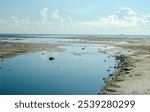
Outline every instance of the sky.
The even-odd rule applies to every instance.
[[[137,35],[135,34],[146,35],[150,35],[150,10],[149,3],[150,5],[150,0],[0,0],[0,33],[7,33],[40,34],[130,34]]]

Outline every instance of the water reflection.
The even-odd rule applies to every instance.
[[[108,76],[108,75],[114,71],[114,68],[112,67],[115,63],[113,56],[108,58],[108,55],[103,53],[98,52],[99,48],[103,50],[105,48],[94,45],[69,45],[62,47],[66,49],[66,50],[62,52],[49,52],[47,51],[35,53],[31,53],[14,57],[1,62],[0,63],[0,94],[32,94],[37,95],[35,94],[44,95],[48,94],[51,95],[83,95],[81,94],[88,95],[93,94],[93,95],[98,93],[100,89],[104,84],[103,78]],[[54,57],[54,60],[50,61],[48,57]]]

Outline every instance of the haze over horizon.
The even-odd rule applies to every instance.
[[[139,1],[133,0],[111,0],[113,1],[107,0],[81,0],[83,1],[77,0],[12,0],[14,1],[6,0],[0,0],[0,33],[14,33],[33,34],[37,34],[35,33],[42,34],[132,34],[136,35],[140,34],[145,35],[150,35],[150,6],[149,8],[150,1],[148,0]]]

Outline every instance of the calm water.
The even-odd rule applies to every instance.
[[[105,54],[98,52],[99,46],[93,45],[77,45],[73,44],[75,45],[70,45],[62,47],[66,49],[65,51],[57,52],[49,52],[47,51],[35,53],[30,53],[10,58],[0,62],[0,94],[23,94],[27,95],[30,94],[37,95],[35,94],[42,95],[82,95],[96,95],[100,90],[104,84],[103,78],[108,76],[108,75],[114,71],[113,67],[115,63],[115,61],[113,57],[108,58],[108,54]],[[56,58],[52,61],[49,60],[49,57],[53,57]],[[82,49],[84,46],[85,50]],[[111,71],[106,71],[109,69]],[[105,49],[103,48],[101,47],[101,49]]]

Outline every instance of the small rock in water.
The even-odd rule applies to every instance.
[[[106,60],[103,61],[106,62]]]
[[[103,80],[106,80],[106,78],[103,78]]]
[[[106,70],[109,71],[111,70]]]
[[[82,48],[82,50],[85,50],[85,48]]]
[[[114,74],[109,74],[109,76],[112,76]]]
[[[50,61],[54,60],[54,57],[50,57],[49,59]]]
[[[44,53],[41,54],[44,55]]]
[[[11,71],[9,68],[8,71]]]

